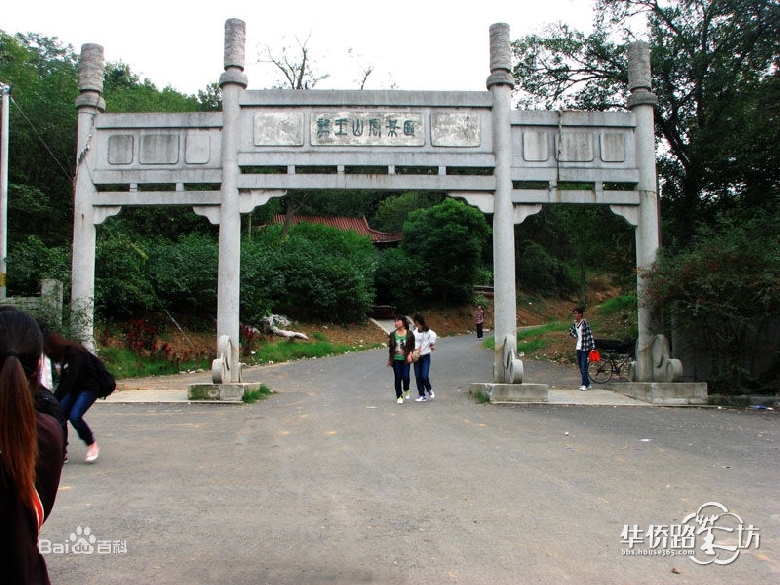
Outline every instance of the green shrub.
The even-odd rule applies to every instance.
[[[518,245],[516,252],[516,279],[523,290],[535,292],[545,296],[556,296],[564,294],[576,289],[576,283],[570,276],[564,264],[552,256],[540,245],[527,239]]]
[[[772,331],[780,320],[780,237],[780,219],[775,214],[757,218],[720,218],[714,227],[699,229],[690,248],[675,255],[662,254],[652,268],[646,273],[647,295],[642,301],[664,313],[681,333],[696,343],[708,360],[710,373],[707,381],[711,393],[741,393],[767,386],[777,386],[777,374],[771,361],[762,371],[756,367],[757,350],[772,353],[777,364],[777,347],[769,347]]]

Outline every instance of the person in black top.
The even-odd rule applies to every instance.
[[[0,584],[50,585],[50,581],[45,561],[38,549],[38,539],[40,527],[51,512],[56,498],[63,464],[64,452],[63,434],[58,421],[52,416],[36,411],[35,397],[39,384],[39,371],[42,353],[42,335],[37,322],[26,313],[18,310],[2,310],[0,317]]]
[[[84,419],[84,415],[98,398],[98,386],[95,371],[87,349],[75,342],[71,341],[52,331],[47,331],[44,335],[44,352],[55,363],[60,364],[60,382],[54,394],[79,437],[87,446],[85,461],[92,464],[98,457],[99,448],[91,429]]]

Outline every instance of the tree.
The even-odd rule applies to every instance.
[[[594,32],[588,36],[562,25],[551,28],[546,36],[530,36],[512,43],[518,63],[513,72],[521,92],[520,104],[603,110],[622,107],[625,102],[627,75],[625,57],[626,43],[637,38],[624,24],[646,17],[652,53],[653,88],[659,99],[655,129],[662,146],[658,164],[664,208],[664,240],[667,245],[684,246],[694,232],[691,227],[702,221],[710,221],[725,209],[760,207],[769,212],[778,210],[780,175],[777,154],[766,156],[763,146],[777,139],[780,99],[777,84],[780,49],[780,5],[774,0],[677,0],[661,3],[654,0],[597,0]]]
[[[663,242],[659,263],[644,275],[650,283],[648,297],[639,301],[671,308],[674,329],[707,341],[715,351],[711,381],[715,389],[743,387],[760,375],[752,359],[746,359],[745,350],[758,340],[764,317],[773,315],[767,326],[776,328],[778,318],[766,284],[767,270],[776,275],[777,229],[759,229],[758,220],[776,217],[780,200],[780,158],[774,145],[780,135],[780,4],[775,0],[670,0],[662,4],[654,0],[598,0],[594,33],[587,37],[559,25],[546,37],[528,37],[513,44],[519,62],[514,74],[525,96],[547,107],[559,106],[610,109],[624,102],[627,78],[625,62],[626,43],[635,37],[623,23],[646,17],[652,54],[653,87],[659,102],[656,117]],[[763,351],[775,359],[775,380],[779,370],[776,339],[761,346]]]
[[[266,46],[266,61],[272,64],[283,77],[284,81],[278,81],[275,87],[280,88],[286,87],[297,90],[314,88],[318,82],[330,76],[328,74],[316,75],[308,44],[311,38],[311,34],[302,42],[296,37],[298,56],[291,56],[292,48],[283,46],[278,54],[274,54],[270,46]]]
[[[35,234],[47,245],[60,245],[68,242],[72,233],[72,184],[74,173],[77,113],[73,101],[78,92],[77,81],[77,56],[70,45],[63,45],[60,41],[33,34],[10,36],[0,31],[0,80],[12,86],[9,118],[9,170],[8,237],[9,245]]]
[[[288,237],[281,241],[279,234],[281,226],[275,225],[264,228],[261,241],[253,240],[255,246],[263,242],[272,249],[273,254],[260,256],[270,263],[271,271],[265,271],[266,277],[274,273],[276,289],[272,291],[273,297],[265,300],[274,313],[285,313],[293,319],[316,319],[332,322],[346,323],[364,319],[373,300],[373,278],[376,261],[376,253],[369,238],[351,231],[343,231],[325,226],[302,223],[291,227]],[[247,266],[247,271],[253,270],[253,266]]]
[[[103,95],[107,105],[107,109],[112,112],[180,112],[197,111],[201,109],[197,97],[179,93],[169,86],[160,91],[150,79],[141,80],[126,64],[120,62],[105,64]]]
[[[531,216],[515,227],[516,251],[517,278],[520,286],[525,287],[539,282],[556,283],[556,292],[563,294],[577,290],[581,300],[585,295],[588,274],[593,271],[613,274],[632,290],[635,285],[634,269],[636,260],[634,230],[623,218],[614,214],[606,205],[556,204],[544,206],[541,213]],[[530,249],[528,241],[540,245],[549,256],[566,266],[571,275],[577,275],[573,280],[567,279],[556,262],[539,263],[538,251],[533,253],[537,256],[537,262],[532,269],[525,257]]]
[[[431,290],[428,279],[425,277],[427,260],[421,255],[409,256],[398,248],[388,248],[379,254],[375,276],[376,298],[376,304],[394,306],[399,313],[409,313],[420,309],[421,299],[431,299]]]
[[[460,201],[448,198],[439,205],[411,212],[403,226],[404,237],[399,247],[407,256],[418,258],[423,269],[418,273],[397,276],[418,281],[421,287],[430,286],[431,296],[420,301],[435,300],[445,305],[456,305],[469,302],[473,299],[473,287],[476,282],[481,264],[481,254],[484,243],[490,235],[490,229],[484,216],[480,211]]]
[[[412,191],[397,195],[387,197],[381,201],[376,213],[375,220],[378,229],[385,232],[392,233],[396,233],[401,232],[403,224],[410,213],[417,209],[429,207],[442,202],[444,195],[436,193],[428,193]]]

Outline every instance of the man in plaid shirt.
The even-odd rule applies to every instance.
[[[588,376],[588,355],[591,350],[595,349],[595,341],[590,327],[588,323],[584,318],[584,309],[580,308],[575,308],[573,312],[574,321],[568,333],[573,337],[577,339],[576,347],[577,361],[580,371],[582,379],[581,391],[588,390],[591,388]]]

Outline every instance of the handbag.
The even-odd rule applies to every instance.
[[[596,362],[601,361],[600,356],[600,352],[597,350],[590,350],[589,354],[588,355],[588,360],[591,362]]]
[[[420,350],[416,349],[412,351],[412,358],[413,362],[417,362],[419,360],[420,356]]]

